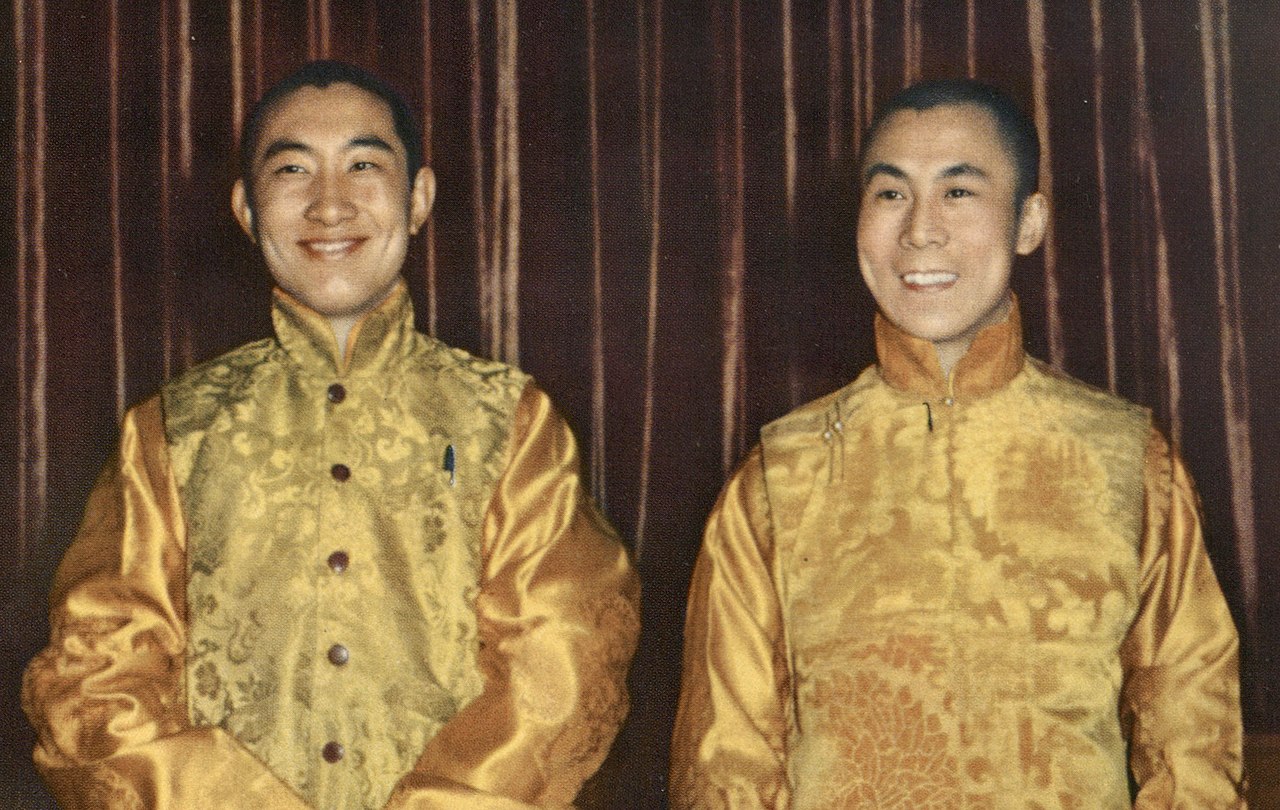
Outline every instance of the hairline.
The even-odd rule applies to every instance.
[[[420,145],[413,135],[419,131],[413,111],[402,95],[371,72],[337,60],[316,60],[305,64],[270,87],[255,104],[242,127],[239,154],[239,176],[245,188],[246,202],[252,212],[255,204],[253,190],[257,156],[265,126],[279,106],[307,87],[324,90],[337,85],[347,85],[363,92],[382,103],[387,113],[391,129],[404,152],[408,187],[412,190],[419,170],[425,163]]]
[[[1038,190],[1041,147],[1035,125],[1011,95],[996,87],[973,79],[944,79],[916,83],[900,90],[874,116],[864,136],[858,163],[858,179],[860,184],[865,183],[866,160],[872,146],[889,120],[898,113],[910,110],[921,113],[937,108],[956,106],[968,106],[984,112],[996,131],[1000,144],[1014,171],[1015,183],[1015,209],[1020,212],[1025,201]]]

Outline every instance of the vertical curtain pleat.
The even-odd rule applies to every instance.
[[[432,68],[433,50],[431,44],[432,18],[430,0],[421,0],[421,23],[423,33],[421,67],[421,102],[420,115],[422,131],[422,152],[424,165],[430,166],[433,162],[434,116],[433,72]],[[435,336],[438,332],[438,297],[436,231],[434,218],[429,217],[424,226],[424,281],[427,301],[426,328],[430,335]]]
[[[1140,173],[1140,199],[1146,216],[1154,269],[1154,311],[1158,344],[1158,356],[1165,398],[1163,405],[1171,439],[1176,446],[1182,444],[1182,425],[1180,363],[1171,285],[1169,243],[1160,182],[1160,172],[1150,108],[1151,102],[1147,77],[1146,36],[1140,0],[1133,0],[1133,23],[1135,42],[1134,98],[1136,125],[1136,147]]]
[[[1040,188],[1052,201],[1054,183],[1052,137],[1048,93],[1048,68],[1046,63],[1048,47],[1045,20],[1044,0],[1028,0],[1028,29],[1031,51],[1031,69],[1033,89],[1033,114],[1041,142],[1040,173]],[[1066,348],[1061,312],[1057,259],[1056,227],[1052,215],[1048,220],[1041,250],[1044,269],[1044,295],[1049,347],[1049,362],[1060,369],[1066,365]]]
[[[1231,109],[1230,52],[1222,32],[1227,30],[1228,0],[1199,0],[1201,52],[1203,63],[1208,144],[1209,192],[1212,210],[1219,333],[1220,371],[1228,462],[1231,475],[1231,500],[1247,637],[1255,646],[1258,640],[1258,567],[1253,475],[1252,438],[1249,409],[1247,360],[1244,340],[1240,269],[1238,261],[1239,241],[1233,131]]]
[[[494,274],[496,270],[496,257],[491,257],[488,252],[489,232],[489,220],[484,190],[486,173],[485,169],[483,105],[484,95],[481,44],[480,0],[468,0],[469,43],[470,143],[472,173],[472,199],[475,240],[475,271],[478,283],[479,299],[479,317],[482,334],[486,336],[485,350],[490,354],[495,352],[498,344],[496,307],[497,283]]]
[[[779,31],[782,38],[783,103],[784,141],[784,167],[787,228],[793,231],[796,215],[796,196],[798,167],[797,144],[798,126],[796,104],[796,72],[794,46],[795,37],[792,0],[781,0],[781,25]]]
[[[109,113],[110,221],[112,268],[112,332],[115,367],[115,403],[117,420],[123,416],[126,405],[126,384],[128,372],[126,357],[124,270],[123,239],[121,217],[120,106],[119,0],[110,0],[108,15],[109,57],[108,61]]]
[[[161,373],[165,380],[174,374],[177,367],[174,342],[175,322],[175,294],[173,276],[173,248],[171,202],[172,163],[171,122],[173,112],[171,96],[170,10],[170,0],[161,0],[158,24],[159,54],[159,147],[157,151],[159,163],[159,234],[160,246],[159,269],[161,295],[162,361]]]
[[[726,96],[719,106],[729,111],[717,117],[717,202],[720,214],[719,241],[722,270],[721,294],[722,346],[721,379],[721,472],[727,476],[745,448],[746,333],[744,291],[746,268],[744,118],[741,0],[731,0],[727,24],[717,23],[717,29],[728,34],[723,46],[716,49],[717,74]],[[829,72],[829,92],[833,94],[839,78],[839,70]],[[838,148],[839,131],[829,131],[829,148]],[[829,18],[829,36],[838,37],[837,18]]]
[[[1094,149],[1096,164],[1098,212],[1098,229],[1100,244],[1100,272],[1102,277],[1103,321],[1105,344],[1107,389],[1114,393],[1118,391],[1115,308],[1115,284],[1112,257],[1110,208],[1108,191],[1107,152],[1104,130],[1105,115],[1103,54],[1104,46],[1104,34],[1102,0],[1091,0],[1091,37],[1093,53],[1093,98]]]
[[[16,564],[19,571],[34,551],[33,544],[41,539],[46,525],[49,477],[49,428],[48,419],[49,367],[47,216],[46,164],[47,158],[46,39],[46,8],[42,0],[15,5],[14,26],[16,62],[15,71],[15,200],[17,324],[16,345],[17,406],[16,447]]]
[[[244,65],[243,38],[244,26],[242,16],[243,12],[241,0],[228,0],[229,20],[232,100],[231,98],[231,111],[232,133],[239,133],[242,128],[244,116]]]
[[[599,81],[597,67],[597,48],[595,0],[584,0],[587,18],[587,60],[590,150],[591,250],[591,427],[589,459],[592,492],[603,509],[608,509],[606,485],[605,441],[606,429],[605,410],[606,406],[605,363],[605,321],[603,237],[601,226],[599,104]]]
[[[520,161],[519,98],[517,77],[519,32],[516,0],[498,0],[497,36],[498,40],[498,66],[497,131],[495,146],[494,261],[501,262],[500,276],[501,344],[494,356],[514,364],[519,363],[519,267],[521,189],[520,184]]]
[[[647,148],[644,174],[647,180],[648,226],[648,277],[644,365],[643,424],[640,448],[641,456],[635,527],[634,552],[637,562],[642,558],[646,536],[650,479],[652,472],[655,425],[656,379],[659,291],[661,255],[662,151],[663,51],[663,0],[653,0],[645,29],[647,50],[638,56],[646,62],[645,72],[650,82],[645,93],[648,104],[648,118],[640,124],[648,130],[642,142]],[[645,6],[643,2],[638,4],[642,12]]]
[[[178,0],[179,8],[179,28],[176,39],[178,43],[179,65],[179,149],[181,173],[184,180],[188,181],[192,180],[193,156],[192,124],[193,86],[194,76],[191,25],[191,0]]]

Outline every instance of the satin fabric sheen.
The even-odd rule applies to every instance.
[[[690,593],[682,692],[673,742],[672,805],[681,808],[1195,808],[1243,808],[1237,635],[1203,546],[1195,491],[1186,470],[1143,410],[1063,376],[1022,354],[1017,306],[1007,321],[982,332],[947,381],[930,346],[877,319],[878,364],[850,385],[765,427],[761,440],[728,483],[710,519]],[[1140,790],[1131,802],[1130,773]]]
[[[278,290],[273,311],[277,335],[195,368],[125,416],[119,450],[91,494],[83,524],[54,581],[51,645],[28,665],[23,705],[39,734],[35,761],[62,806],[70,808],[502,808],[567,806],[604,756],[627,710],[625,678],[638,630],[638,583],[624,550],[582,489],[575,440],[544,394],[516,370],[454,351],[414,331],[412,307],[403,285],[357,325],[341,361],[327,321]],[[343,743],[344,757],[331,765],[320,754],[329,739]],[[335,549],[349,553],[349,567],[339,574],[324,563]],[[351,657],[337,666],[325,654],[339,641]],[[337,462],[349,466],[349,481],[330,473]],[[339,403],[327,396],[334,382],[344,386]]]

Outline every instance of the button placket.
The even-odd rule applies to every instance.
[[[346,402],[348,394],[345,384],[338,382],[333,382],[325,390],[325,397],[330,406],[326,415],[326,444],[332,453],[335,444],[340,446],[343,442],[339,439],[345,432],[343,414],[346,408],[339,409],[338,406]],[[339,483],[345,483],[351,478],[352,470],[349,465],[340,461],[336,461],[329,467],[329,473],[332,479]]]
[[[348,601],[355,583],[348,570],[352,563],[348,532],[350,486],[347,482],[358,472],[353,470],[350,442],[351,420],[357,416],[347,385],[334,381],[323,389],[324,411],[321,475],[327,475],[332,481],[325,486],[327,494],[322,497],[317,550],[327,570],[319,581],[318,642],[314,653],[320,660],[312,672],[313,688],[319,693],[329,692],[334,698],[333,710],[316,712],[316,740],[322,744],[319,753],[325,763],[336,765],[344,760],[347,754],[345,742],[350,742],[346,725],[336,707],[348,703],[342,694],[351,686],[350,678],[341,674],[350,660],[350,649],[341,640],[350,638]]]

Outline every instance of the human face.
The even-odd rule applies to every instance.
[[[281,100],[264,121],[252,167],[253,205],[251,209],[242,180],[233,187],[232,208],[244,231],[260,246],[268,269],[278,286],[335,323],[352,321],[382,302],[398,280],[410,236],[417,232],[429,212],[434,190],[434,178],[425,166],[409,185],[405,148],[396,135],[389,106],[377,96],[344,82],[323,88],[303,87]]]
[[[934,343],[944,372],[949,372],[980,330],[1004,319],[1010,305],[1010,278],[1014,255],[1031,253],[1041,243],[1047,214],[1047,202],[1038,192],[1027,197],[1019,211],[1015,196],[1016,168],[1001,139],[991,114],[972,104],[950,104],[922,111],[904,110],[893,113],[882,126],[866,153],[857,238],[859,270],[885,318],[908,333]]]

